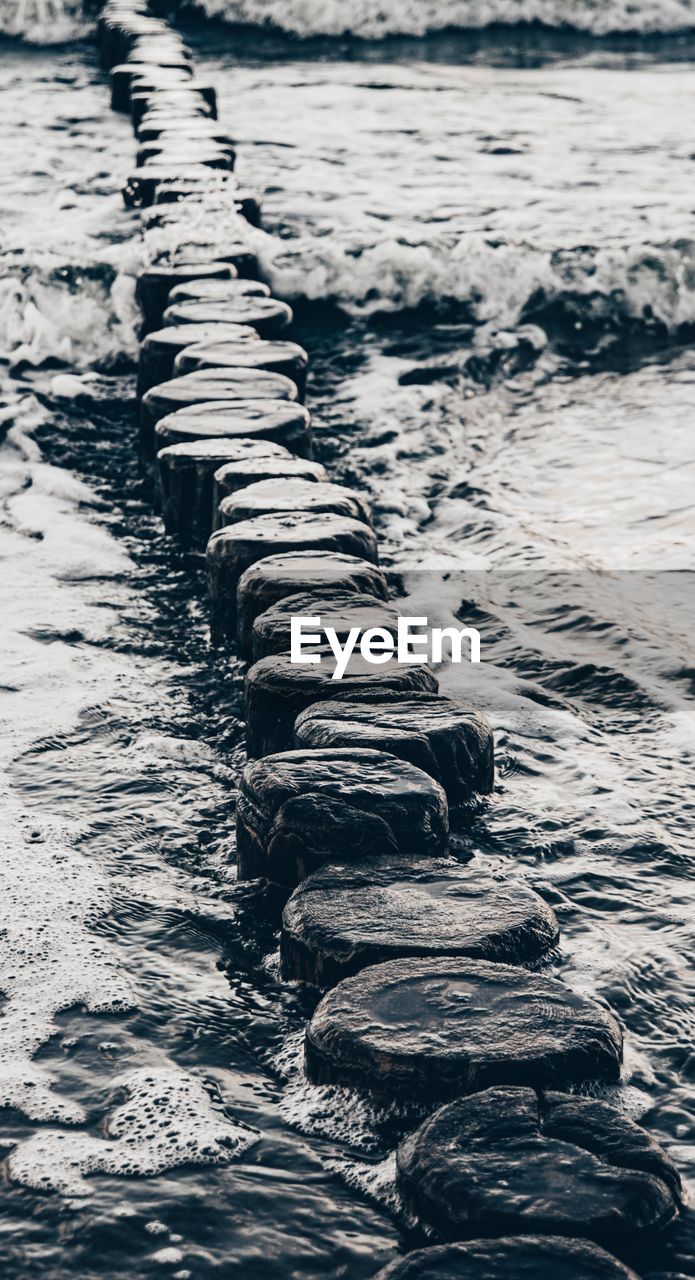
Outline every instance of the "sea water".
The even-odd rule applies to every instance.
[[[481,631],[481,664],[441,671],[442,686],[484,710],[496,726],[498,791],[458,836],[461,852],[534,885],[557,909],[563,940],[550,968],[576,989],[609,1002],[627,1027],[625,1083],[608,1093],[666,1144],[686,1176],[693,1174],[692,1017],[692,604],[694,259],[692,5],[559,4],[246,4],[208,4],[186,33],[238,145],[240,178],[264,193],[265,231],[248,233],[275,292],[291,300],[313,365],[309,389],[319,457],[372,498],[384,561],[412,613]],[[414,1239],[394,1197],[392,1147],[399,1120],[342,1091],[308,1087],[301,1071],[301,1036],[311,997],[278,981],[275,936],[234,881],[233,809],[243,746],[240,666],[209,651],[201,565],[165,539],[137,475],[132,394],[137,346],[132,283],[146,251],[118,192],[133,163],[134,141],[125,119],[112,115],[81,10],[2,3],[2,30],[25,37],[0,46],[2,167],[0,287],[3,646],[2,692],[3,856],[0,1053],[6,1223],[0,1251],[7,1274],[28,1277],[370,1276]],[[666,1248],[640,1260],[644,1275],[693,1274],[695,1247],[687,1220]],[[536,19],[548,26],[473,33],[471,26]],[[233,31],[204,17],[246,23]]]

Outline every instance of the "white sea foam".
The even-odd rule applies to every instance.
[[[97,364],[103,366],[124,355],[135,356],[136,342],[134,292],[134,263],[130,259],[130,251],[124,249],[117,267],[106,264],[91,273],[85,272],[73,285],[70,266],[53,267],[42,255],[36,258],[30,269],[14,270],[3,262],[3,269],[9,273],[0,278],[0,354],[15,367],[22,365],[38,366],[48,359],[63,361],[75,368],[85,368]]]
[[[291,301],[301,299],[331,302],[357,317],[409,309],[461,305],[467,318],[476,324],[504,330],[523,323],[525,308],[541,299],[544,307],[567,301],[585,325],[659,324],[672,333],[695,321],[695,240],[661,244],[563,252],[562,257],[528,244],[492,244],[473,234],[450,246],[435,243],[411,245],[389,238],[367,245],[337,236],[283,241],[248,226],[232,214],[221,221],[217,204],[193,212],[176,227],[154,228],[145,236],[148,261],[206,235],[206,242],[223,246],[231,234],[254,250],[275,294]],[[116,358],[135,355],[137,313],[133,302],[135,264],[126,261],[113,279],[92,281],[77,296],[58,283],[34,273],[25,281],[0,278],[0,349],[15,367],[56,358],[77,368],[108,365]]]
[[[129,558],[104,530],[78,515],[98,503],[88,486],[66,471],[45,464],[31,432],[48,417],[35,399],[10,394],[0,416],[8,430],[1,456],[0,481],[4,515],[0,538],[4,599],[2,618],[3,678],[0,763],[4,769],[38,738],[70,728],[95,690],[105,699],[118,675],[113,655],[98,647],[113,626],[116,617],[90,585],[94,579],[115,581],[130,572]],[[94,931],[111,906],[108,880],[100,869],[76,851],[72,830],[62,821],[24,811],[7,787],[2,795],[4,833],[3,892],[0,902],[0,986],[5,1000],[0,1025],[0,1104],[18,1109],[33,1120],[79,1124],[85,1119],[80,1105],[64,1096],[52,1071],[34,1057],[58,1030],[57,1016],[73,1008],[104,1014],[122,1013],[133,1005],[133,990],[114,948]],[[0,350],[11,363],[37,365],[49,357],[84,367],[96,359],[108,361],[132,341],[123,284],[110,264],[76,283],[62,262],[40,243],[20,258],[4,257],[0,282]],[[82,381],[68,374],[56,376],[52,390],[56,396],[75,395]],[[61,639],[75,628],[92,644],[82,651]]]
[[[32,1120],[80,1123],[84,1118],[81,1106],[56,1094],[52,1074],[32,1060],[36,1052],[57,1030],[56,1015],[73,1007],[82,1007],[91,1013],[119,1013],[132,1005],[132,992],[110,945],[101,941],[91,930],[109,906],[107,887],[89,862],[77,854],[56,824],[46,825],[22,814],[9,796],[1,796],[5,837],[3,851],[3,892],[0,898],[0,987],[5,998],[0,1025],[0,1105],[20,1110]]]
[[[57,44],[81,38],[89,29],[80,0],[2,0],[0,7],[0,35],[20,37],[28,42],[38,44]]]
[[[358,316],[427,306],[460,304],[474,323],[505,329],[519,324],[528,305],[542,297],[544,305],[568,298],[587,323],[609,321],[659,322],[671,331],[695,321],[695,241],[685,238],[670,243],[554,250],[523,242],[490,240],[475,232],[453,239],[441,233],[413,244],[396,235],[369,240],[360,224],[336,229],[332,235],[305,234],[286,240],[249,226],[233,209],[232,198],[215,189],[205,198],[188,201],[177,207],[175,222],[145,230],[145,257],[150,262],[188,243],[205,242],[223,249],[231,235],[255,251],[263,271],[278,297],[329,301]]]
[[[34,1120],[79,1123],[83,1118],[80,1106],[56,1094],[51,1071],[35,1063],[34,1055],[57,1032],[56,1015],[77,1006],[93,1013],[120,1013],[132,1005],[132,990],[112,947],[92,930],[109,906],[107,883],[99,869],[77,852],[65,824],[24,812],[8,787],[3,790],[3,892],[0,898],[0,986],[4,999],[0,1030],[0,1105],[15,1107]],[[44,464],[29,433],[45,415],[31,396],[3,409],[4,419],[14,421],[2,450],[1,488],[5,516],[0,537],[4,598],[2,629],[3,669],[0,764],[2,770],[38,737],[65,729],[75,720],[96,680],[105,696],[116,666],[109,654],[86,654],[61,641],[60,634],[75,626],[75,598],[61,586],[61,578],[118,577],[129,561],[101,529],[76,520],[76,510],[95,501],[87,486],[65,472]],[[94,639],[106,634],[113,620],[109,610],[92,607],[83,618]],[[85,605],[81,586],[73,588]]]
[[[384,1159],[374,1164],[360,1161],[352,1157],[339,1157],[327,1162],[328,1167],[334,1170],[348,1185],[357,1189],[359,1193],[381,1204],[393,1215],[408,1221],[408,1225],[414,1226],[416,1220],[408,1215],[396,1185],[397,1164],[395,1150]]]
[[[0,899],[0,990],[4,999],[0,1024],[0,1105],[15,1108],[36,1122],[74,1126],[69,1130],[43,1130],[17,1145],[10,1158],[10,1176],[29,1187],[82,1196],[88,1189],[83,1178],[99,1173],[148,1175],[185,1163],[222,1164],[254,1142],[254,1134],[228,1120],[200,1083],[160,1055],[155,1068],[137,1070],[115,1081],[127,1091],[129,1102],[113,1111],[104,1140],[79,1129],[87,1119],[81,1104],[64,1091],[60,1070],[36,1055],[60,1030],[60,1013],[121,1015],[138,1003],[140,993],[131,985],[132,953],[126,961],[116,942],[100,933],[100,925],[112,913],[114,897],[133,896],[132,877],[81,853],[76,845],[79,823],[51,817],[50,804],[26,810],[8,784],[0,795],[3,818],[3,893]],[[107,704],[132,676],[132,663],[103,643],[120,624],[119,603],[127,597],[133,570],[129,557],[109,533],[84,515],[98,501],[86,483],[44,462],[31,432],[46,420],[46,411],[29,395],[0,409],[0,424],[10,428],[0,453],[0,486],[4,515],[0,536],[5,608],[2,615],[3,685],[0,706],[0,774],[37,741],[70,730],[87,706]],[[139,900],[153,909],[191,911],[199,900],[200,914],[226,921],[230,908],[192,894],[183,872],[153,864],[138,891]],[[204,747],[161,738],[171,762],[191,767],[210,764]],[[145,735],[125,754],[138,776],[157,752],[154,739]],[[58,374],[53,390],[74,395],[84,381]],[[182,971],[176,966],[171,992],[178,990]],[[77,629],[85,642],[77,645],[68,639]]]
[[[273,1072],[281,1076],[284,1085],[280,1105],[282,1116],[291,1126],[308,1135],[319,1134],[335,1142],[349,1144],[352,1149],[368,1154],[379,1148],[378,1126],[387,1114],[398,1114],[398,1104],[382,1108],[367,1095],[341,1086],[312,1085],[307,1079],[304,1068],[304,1031],[288,1034],[279,1050],[274,1051],[271,1065]]]
[[[145,264],[169,256],[188,245],[210,245],[212,254],[228,252],[230,243],[250,243],[253,237],[253,230],[245,219],[238,214],[234,202],[234,191],[230,192],[224,178],[215,183],[213,175],[204,192],[194,198],[183,200],[174,206],[155,206],[150,217],[143,220],[143,242],[142,257]],[[168,211],[169,220],[161,226],[157,225],[157,219]],[[271,237],[260,233],[262,242],[270,241]]]
[[[6,274],[0,281],[0,351],[14,364],[38,365],[50,357],[81,368],[137,353],[134,278],[143,261],[150,262],[190,242],[225,247],[232,237],[254,249],[275,293],[285,298],[330,301],[356,316],[457,303],[476,324],[503,330],[518,325],[532,300],[548,305],[568,299],[584,323],[657,323],[672,331],[695,321],[695,241],[684,236],[659,243],[642,242],[554,248],[497,234],[487,237],[476,230],[460,234],[451,226],[420,222],[419,235],[398,220],[376,235],[374,221],[334,212],[331,234],[316,234],[313,227],[284,239],[250,227],[235,211],[222,185],[212,188],[205,197],[171,207],[171,222],[146,229],[142,251],[127,243],[109,247],[86,272],[38,248],[23,266],[3,263]]]
[[[461,237],[452,245],[437,242],[410,244],[389,237],[370,244],[355,238],[326,237],[279,241],[256,231],[249,236],[277,294],[291,298],[304,297],[331,301],[358,315],[454,302],[463,303],[474,322],[506,328],[519,323],[525,307],[542,292],[546,303],[571,294],[590,322],[592,316],[657,320],[671,330],[695,320],[695,240],[654,245],[568,250],[560,255],[524,242],[493,243],[476,234]]]
[[[119,1176],[152,1176],[184,1164],[225,1165],[258,1141],[256,1132],[227,1119],[219,1104],[214,1105],[201,1080],[176,1068],[142,1068],[123,1075],[113,1083],[127,1092],[127,1100],[116,1109],[108,1122],[106,1139],[96,1138],[84,1132],[42,1131],[19,1144],[9,1157],[10,1178],[25,1186],[44,1191],[59,1191],[67,1195],[88,1195],[85,1177],[98,1173]]]
[[[695,24],[695,6],[691,0],[379,0],[353,0],[349,6],[339,0],[202,0],[201,9],[210,17],[221,17],[229,22],[272,26],[302,37],[352,35],[372,39],[399,34],[419,36],[448,28],[479,29],[494,23],[515,24],[537,22],[555,28],[568,28],[600,35],[616,32],[671,32],[691,29]]]
[[[349,7],[339,0],[199,0],[197,8],[209,18],[221,18],[230,23],[273,28],[301,37],[353,35],[364,39],[378,39],[393,35],[422,36],[447,29],[480,30],[492,24],[517,24],[540,23],[550,28],[575,30],[599,36],[620,32],[663,33],[687,31],[695,27],[695,7],[692,0],[577,0],[458,0],[356,0]],[[82,37],[90,26],[79,0],[4,0],[0,12],[0,34],[16,36],[36,44],[55,44]]]

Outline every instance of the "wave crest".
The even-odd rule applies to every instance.
[[[599,335],[639,327],[671,333],[695,322],[695,240],[685,239],[654,246],[648,245],[602,249],[587,247],[548,251],[526,244],[490,242],[478,236],[467,236],[452,247],[432,244],[411,245],[390,239],[365,247],[343,243],[334,237],[298,241],[288,252],[288,241],[277,242],[257,232],[255,247],[274,288],[280,296],[329,301],[358,316],[426,307],[457,308],[461,318],[474,324],[507,328],[530,320],[583,348]]]
[[[695,5],[692,0],[379,0],[353,0],[349,6],[342,0],[200,0],[196,7],[209,17],[220,18],[230,23],[272,27],[300,37],[352,35],[368,39],[377,39],[392,35],[421,36],[449,28],[480,29],[493,24],[520,24],[539,23],[548,27],[572,29],[596,35],[606,35],[618,32],[662,33],[692,30],[695,26]]]
[[[352,36],[373,41],[391,36],[421,37],[446,30],[479,30],[496,25],[516,26],[538,24],[550,29],[580,32],[598,37],[619,34],[673,34],[695,30],[695,0],[379,0],[353,0],[349,7],[341,0],[179,0],[179,6],[231,24],[272,29],[300,38]],[[83,37],[91,27],[81,0],[5,0],[0,9],[0,35],[17,37],[34,44],[59,44]]]
[[[105,368],[124,356],[134,358],[137,348],[135,325],[134,280],[124,262],[120,271],[109,263],[80,267],[65,264],[55,267],[42,263],[41,257],[0,277],[0,356],[14,368],[26,365],[38,367],[47,361],[64,363],[79,369],[96,364]]]
[[[0,7],[0,35],[20,38],[29,43],[44,45],[65,43],[83,37],[89,29],[80,0],[5,0]]]

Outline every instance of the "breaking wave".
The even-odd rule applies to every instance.
[[[291,301],[328,302],[352,315],[366,317],[425,309],[447,319],[471,325],[486,335],[536,325],[559,350],[578,358],[597,354],[623,340],[657,346],[689,333],[695,326],[695,239],[654,246],[546,251],[529,245],[491,243],[470,235],[449,249],[432,243],[412,246],[390,238],[359,249],[336,237],[282,241],[253,230],[245,232],[275,293]],[[35,268],[0,280],[0,351],[11,367],[38,366],[47,361],[76,368],[107,367],[136,353],[136,315],[133,299],[135,264],[124,257],[117,265],[96,264],[73,271],[65,266],[54,272]]]
[[[17,37],[34,44],[59,44],[81,38],[90,29],[80,0],[0,0],[0,36]]]
[[[233,24],[274,29],[300,38],[353,36],[364,39],[379,39],[391,36],[421,36],[450,29],[479,30],[495,25],[538,25],[557,30],[576,31],[599,37],[621,33],[671,34],[695,30],[695,0],[355,0],[348,6],[341,0],[179,0],[170,6],[184,8]],[[2,0],[0,7],[0,35],[20,37],[31,43],[52,44],[80,38],[88,29],[87,15],[79,0]]]
[[[450,28],[478,30],[494,24],[541,24],[550,28],[576,30],[599,36],[620,32],[665,33],[687,31],[695,28],[695,3],[691,0],[355,0],[348,6],[341,0],[203,0],[195,6],[209,17],[220,18],[231,23],[272,27],[300,37],[352,35],[368,39],[377,39],[392,35],[420,36]]]
[[[7,266],[0,260],[0,356],[13,370],[26,366],[40,366],[46,362],[65,364],[75,368],[107,367],[124,357],[134,358],[137,348],[135,325],[136,315],[134,300],[134,265],[125,261],[126,253],[117,265],[94,263],[84,266],[63,263],[57,266],[38,258],[20,268]]]
[[[415,309],[422,306],[459,309],[458,319],[499,329],[533,321],[568,348],[584,350],[610,338],[642,329],[663,338],[695,323],[695,240],[685,239],[664,244],[599,249],[587,247],[551,251],[516,243],[492,243],[472,234],[451,247],[432,244],[411,245],[388,239],[363,248],[340,241],[335,237],[279,242],[256,232],[255,247],[276,292],[291,299],[328,300],[356,315]]]

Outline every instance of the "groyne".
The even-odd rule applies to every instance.
[[[353,1086],[401,1109],[404,1131],[397,1155],[397,1184],[407,1210],[440,1242],[388,1268],[388,1276],[629,1276],[642,1242],[666,1228],[680,1212],[680,1180],[670,1160],[644,1130],[606,1102],[586,1095],[586,1087],[620,1080],[623,1033],[613,1014],[545,973],[531,970],[557,944],[558,924],[550,908],[527,888],[471,874],[447,852],[451,816],[469,795],[492,790],[493,749],[491,729],[477,710],[439,695],[434,672],[386,657],[377,667],[353,655],[341,680],[333,680],[334,658],[298,666],[288,658],[288,619],[319,614],[343,637],[355,626],[392,633],[398,603],[390,600],[369,508],[361,494],[334,483],[313,456],[308,355],[291,340],[291,310],[268,294],[244,235],[244,222],[260,223],[261,201],[236,183],[234,142],[219,122],[214,89],[200,82],[180,35],[136,0],[105,5],[98,26],[102,62],[111,72],[113,108],[131,113],[136,139],[135,167],[124,188],[126,203],[140,210],[149,258],[136,288],[142,319],[138,439],[143,475],[172,535],[207,553],[212,639],[250,663],[245,677],[248,763],[242,775],[236,815],[239,878],[268,877],[286,899],[281,926],[282,971],[287,980],[309,980],[324,991],[306,1031],[306,1073],[314,1083]]]

